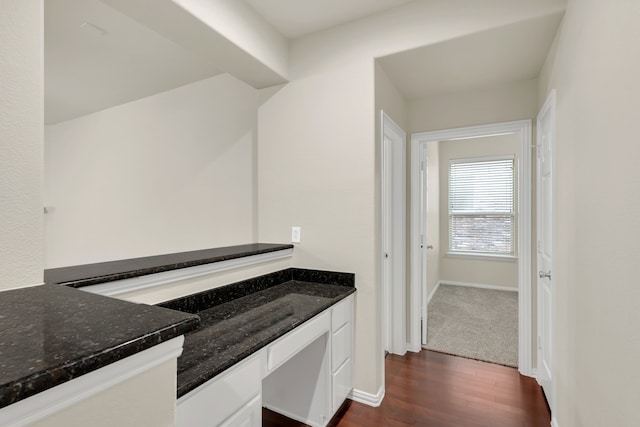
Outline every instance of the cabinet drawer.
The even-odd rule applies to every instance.
[[[351,357],[352,347],[352,327],[351,323],[347,323],[332,336],[332,372],[335,372],[343,363],[347,358]]]
[[[350,358],[346,363],[343,364],[337,372],[333,374],[332,381],[333,400],[332,405],[333,403],[332,411],[335,413],[352,391],[352,362]]]
[[[279,366],[323,334],[330,331],[330,313],[326,311],[324,313],[309,321],[286,335],[268,347],[267,354],[267,370],[270,372]]]
[[[258,396],[243,407],[223,423],[220,427],[262,427],[262,406],[261,397]]]
[[[259,357],[252,357],[251,359],[231,368],[179,399],[177,405],[177,427],[208,427],[217,426],[235,413],[254,398],[261,393],[261,365]]]
[[[346,323],[351,321],[352,311],[352,307],[353,297],[349,296],[339,303],[333,306],[331,310],[332,314],[332,318],[331,327],[332,331],[336,331]]]

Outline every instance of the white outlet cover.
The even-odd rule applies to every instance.
[[[291,239],[292,243],[300,243],[301,241],[301,227],[295,226],[291,228]]]

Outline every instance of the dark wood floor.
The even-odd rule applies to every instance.
[[[374,408],[352,401],[332,422],[331,426],[342,427],[369,426],[397,426],[478,427],[482,426],[503,427],[550,427],[550,415],[542,391],[534,379],[520,376],[516,369],[425,350],[419,353],[409,353],[405,356],[390,355],[386,359],[386,395],[380,407]],[[263,414],[263,427],[299,427],[304,425],[265,410]]]

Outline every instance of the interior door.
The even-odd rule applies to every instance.
[[[405,153],[406,133],[388,116],[381,111],[381,153],[382,161],[381,165],[382,221],[382,253],[383,307],[383,338],[386,352],[402,355],[406,353],[406,263],[405,259],[406,243],[406,176]]]
[[[420,272],[420,284],[422,292],[421,299],[421,345],[427,345],[427,327],[428,305],[427,278],[427,270],[428,266],[427,259],[427,149],[426,144],[421,144],[419,149],[420,157],[420,217],[420,261],[421,265]]]
[[[553,389],[554,373],[553,369],[554,357],[554,274],[553,262],[554,240],[554,189],[553,185],[554,171],[555,115],[555,92],[552,92],[539,114],[537,120],[537,260],[538,274],[537,285],[538,307],[538,379],[544,390],[550,409],[554,412],[554,393]]]
[[[393,265],[391,261],[393,220],[392,197],[392,180],[393,172],[392,168],[393,164],[392,159],[393,152],[391,139],[387,136],[383,134],[382,147],[382,172],[381,176],[382,188],[382,274],[383,291],[382,293],[383,315],[383,329],[384,351],[392,353],[392,347],[391,336],[392,330],[392,297]]]

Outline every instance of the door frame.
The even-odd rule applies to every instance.
[[[536,122],[537,130],[536,147],[539,151],[542,147],[541,141],[542,133],[538,132],[542,128],[541,123],[546,115],[549,119],[549,143],[551,151],[551,221],[551,270],[552,278],[555,277],[556,259],[556,234],[554,228],[556,221],[556,146],[556,92],[554,88],[549,94],[538,114]],[[556,316],[555,305],[556,284],[551,278],[551,307],[548,307],[551,319],[550,338],[551,367],[550,390],[544,390],[553,420],[555,421],[555,376],[554,368],[555,364],[554,341],[554,320]],[[544,313],[541,295],[542,291],[540,283],[543,279],[536,275],[537,309],[537,333],[538,337],[537,356],[538,365],[543,359],[541,343],[543,330]],[[536,181],[537,221],[541,220],[543,214],[540,199],[542,195],[539,184],[540,174],[540,157],[536,156],[537,177]],[[544,385],[541,379],[544,369],[538,369],[536,378],[539,384]],[[537,259],[536,271],[540,271],[540,259]],[[540,238],[540,227],[537,227],[537,242]]]
[[[391,353],[402,355],[406,354],[406,313],[407,309],[406,298],[406,155],[406,133],[381,109],[380,149],[381,193],[381,232],[380,273],[382,285],[382,341],[383,351],[387,350]],[[391,227],[391,240],[389,248],[385,248],[386,225],[385,200],[390,201],[393,212]],[[386,282],[384,273],[385,257],[385,252],[390,252],[390,258],[392,266],[392,280],[396,286]],[[385,182],[384,165],[387,160],[392,161],[392,173],[391,182],[392,194],[387,194],[387,188]],[[392,159],[385,159],[385,136],[395,140],[392,150]],[[390,340],[388,349],[384,347],[388,336]]]
[[[532,362],[532,333],[531,286],[532,272],[531,268],[532,216],[532,173],[531,156],[532,120],[515,121],[426,132],[415,133],[411,135],[411,224],[410,247],[411,264],[410,275],[410,351],[421,351],[421,298],[425,282],[421,281],[420,242],[420,221],[426,220],[420,217],[419,201],[420,177],[420,165],[419,152],[421,145],[433,142],[513,133],[519,135],[518,200],[518,287],[519,291],[518,360],[518,369],[521,374],[533,377]]]

